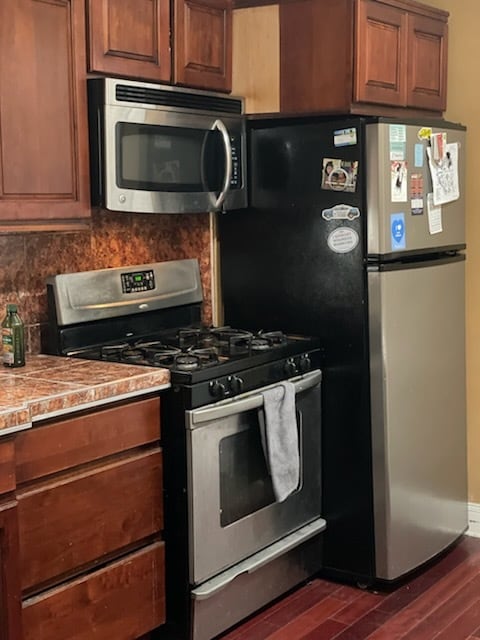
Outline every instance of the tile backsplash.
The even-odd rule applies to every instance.
[[[46,279],[49,275],[188,258],[198,258],[200,265],[204,298],[203,319],[207,324],[212,322],[212,304],[210,230],[209,214],[155,215],[131,214],[120,214],[104,211],[93,211],[90,230],[71,232],[60,232],[16,233],[0,235],[0,316],[3,317],[6,303],[17,303],[26,328],[27,352],[38,354],[41,350],[40,335],[47,322]]]

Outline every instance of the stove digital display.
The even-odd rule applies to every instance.
[[[155,287],[155,279],[153,270],[147,270],[147,271],[123,273],[121,274],[122,292],[129,294],[153,290]]]

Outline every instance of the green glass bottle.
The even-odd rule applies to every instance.
[[[13,304],[7,304],[7,313],[2,323],[2,353],[4,366],[9,367],[19,367],[25,365],[25,352],[24,325],[17,312],[17,305]]]

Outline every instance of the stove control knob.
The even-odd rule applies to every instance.
[[[297,366],[293,358],[289,358],[285,363],[284,370],[286,375],[289,377],[296,375],[298,372]]]
[[[228,381],[230,389],[232,393],[237,394],[242,392],[244,388],[244,382],[242,378],[238,376],[234,375],[235,376],[229,376]]]
[[[215,380],[210,382],[209,387],[210,395],[217,399],[222,399],[225,395],[226,389],[225,385],[218,381],[219,380]]]
[[[300,357],[299,364],[299,368],[302,373],[303,373],[307,372],[311,370],[311,362],[310,358],[308,354],[304,354]]]

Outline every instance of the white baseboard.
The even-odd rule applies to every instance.
[[[469,527],[465,534],[475,537],[480,537],[480,504],[476,503],[468,503],[468,521]]]

